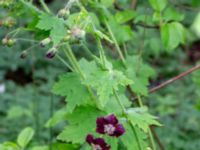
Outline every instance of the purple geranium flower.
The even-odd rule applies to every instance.
[[[110,145],[109,145],[105,142],[103,138],[94,138],[93,135],[89,134],[88,134],[86,138],[87,143],[91,145],[92,146],[92,150],[110,150]]]
[[[114,136],[118,137],[122,135],[125,131],[125,130],[122,124],[119,123],[118,120],[114,114],[111,114],[111,115],[104,117],[97,118],[96,123],[97,125],[96,132],[102,134],[108,134],[110,136]]]

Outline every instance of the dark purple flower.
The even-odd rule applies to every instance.
[[[96,123],[97,125],[96,132],[102,134],[108,134],[110,136],[114,136],[118,137],[122,135],[125,131],[125,130],[122,124],[119,123],[118,120],[114,114],[111,114],[111,115],[104,117],[97,118]]]
[[[88,134],[86,138],[87,143],[91,145],[92,146],[92,150],[110,150],[110,145],[109,145],[105,142],[103,138],[94,138],[93,135],[89,134]]]

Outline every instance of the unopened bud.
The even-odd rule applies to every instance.
[[[8,38],[3,38],[2,40],[2,44],[5,45],[9,44],[8,43]]]
[[[81,28],[75,27],[77,28],[73,28],[71,31],[71,36],[77,39],[83,39],[84,38],[86,33],[84,32],[86,31],[81,29]]]
[[[69,16],[70,12],[68,9],[61,9],[60,11],[59,9],[58,16],[61,17],[65,17]]]
[[[46,54],[46,57],[50,59],[51,59],[55,56],[57,52],[57,48],[56,47],[52,47]]]
[[[3,21],[3,25],[10,28],[11,27],[12,27],[16,24],[16,20],[14,18],[10,17],[9,17],[4,20]]]
[[[67,42],[70,38],[70,37],[71,36],[67,35],[63,38],[63,42]]]
[[[9,39],[7,44],[10,48],[11,47],[16,43],[16,40],[14,39]]]
[[[23,50],[20,56],[21,59],[27,58],[25,57],[29,54],[28,53],[25,49],[24,52]]]
[[[51,42],[51,38],[50,37],[43,39],[40,43],[41,48],[42,47],[45,47],[47,45]]]

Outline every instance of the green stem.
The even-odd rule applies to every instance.
[[[125,65],[123,66],[127,66],[125,64],[125,59],[119,45],[115,37],[113,32],[112,32],[111,28],[108,23],[109,22],[105,21],[106,26],[114,43],[120,58],[121,59],[123,64]]]
[[[86,42],[83,42],[82,40],[81,44],[83,48],[86,52],[87,54],[88,52],[88,54],[91,58],[96,59],[95,55],[93,55],[93,54],[86,45]]]
[[[38,9],[38,8],[33,5],[32,4],[32,3],[24,1],[25,0],[19,0],[22,4],[28,7],[32,10],[37,13],[42,14],[43,12]]]
[[[113,89],[113,92],[117,101],[121,108],[124,116],[127,120],[132,129],[132,130],[134,134],[135,135],[139,150],[143,150],[142,147],[142,145],[138,136],[135,128],[131,121],[130,121],[126,112],[126,110],[119,97],[115,89]]]
[[[78,72],[72,60],[71,59],[71,58],[68,53],[68,50],[67,52],[65,48],[64,51],[67,58],[72,66],[74,72]]]
[[[39,1],[44,9],[47,13],[51,13],[50,9],[48,7],[44,1],[45,0],[39,0]]]
[[[153,150],[156,150],[156,147],[154,139],[151,132],[150,127],[148,127],[148,132],[151,145]],[[140,95],[137,95],[138,100],[140,108],[141,107],[143,107],[143,103]]]
[[[98,47],[100,51],[100,58],[104,67],[106,66],[106,60],[105,55],[101,41],[97,36],[97,41]]]
[[[71,60],[74,65],[74,66],[80,74],[83,79],[85,78],[83,73],[75,57],[69,44],[67,44],[67,48],[69,56],[70,56]]]
[[[62,58],[62,57],[57,54],[56,53],[56,57],[68,68],[73,71],[75,70]]]

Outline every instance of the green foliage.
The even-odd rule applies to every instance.
[[[164,47],[170,52],[176,48],[179,44],[184,43],[185,39],[185,30],[181,23],[175,22],[171,22],[173,23],[167,23],[161,26],[161,35]]]
[[[85,80],[84,78],[83,84],[84,84],[91,87],[95,89],[98,97],[99,97],[100,105],[104,107],[105,105],[108,101],[111,95],[113,95],[113,89],[118,90],[120,85],[125,87],[133,82],[125,76],[122,72],[115,70],[112,69],[112,66],[108,66],[110,67],[109,70],[106,70],[99,67],[94,63],[96,62],[89,62],[85,60],[81,60],[80,63],[85,75]],[[88,66],[90,66],[89,70],[88,67]]]
[[[143,95],[148,95],[148,90],[147,86],[149,85],[149,81],[148,81],[150,77],[153,77],[155,73],[153,69],[148,65],[143,63],[139,56],[128,56],[126,60],[126,64],[127,68],[125,72],[126,72],[127,76],[134,81],[134,84],[131,85],[131,87],[136,94]]]
[[[81,84],[81,81],[79,75],[75,73],[68,73],[64,75],[61,75],[58,82],[58,83],[55,84],[53,88],[53,93],[58,95],[68,97],[66,98],[67,106],[67,110],[68,112],[72,112],[75,108],[77,106],[79,106],[87,103],[92,99],[87,89],[84,85]]]
[[[195,34],[199,37],[200,37],[200,26],[199,28],[200,20],[200,13],[198,13],[192,25],[192,28]]]
[[[16,38],[16,43],[13,49],[5,46],[0,51],[0,69],[0,84],[5,85],[6,90],[0,93],[0,131],[2,144],[0,144],[0,150],[19,150],[23,149],[32,150],[90,150],[91,146],[85,142],[86,135],[90,133],[98,137],[102,137],[95,132],[96,126],[96,118],[110,114],[115,114],[126,130],[125,134],[116,139],[105,135],[103,137],[113,150],[128,150],[153,149],[148,134],[150,125],[163,126],[156,128],[160,139],[166,149],[175,150],[196,150],[199,146],[199,113],[200,107],[199,96],[199,72],[194,73],[192,78],[188,78],[153,94],[149,94],[149,88],[156,86],[190,67],[190,44],[196,56],[194,41],[199,42],[199,15],[197,11],[200,3],[194,0],[189,1],[185,0],[177,1],[160,0],[138,1],[119,0],[81,1],[75,2],[71,1],[64,7],[69,9],[69,14],[63,17],[54,14],[63,9],[63,4],[56,0],[46,6],[43,2],[39,5],[26,0],[14,1],[6,1],[2,0],[0,6],[6,6],[0,9],[0,27],[0,37],[5,38]],[[44,51],[38,47],[38,39],[42,39],[51,37],[53,45],[57,50],[57,57],[63,64],[56,60],[48,61],[44,59]],[[137,96],[142,96],[142,101],[150,107],[139,107],[135,101]],[[19,60],[20,53],[25,50],[28,57],[24,60]],[[66,49],[67,44],[73,50],[65,52],[67,60],[60,49]],[[32,128],[26,128],[17,136],[21,128],[34,125],[35,135]],[[17,24],[7,21],[9,17],[13,18]],[[58,98],[49,93],[53,85],[52,93],[58,95]],[[50,42],[45,48],[53,47]],[[159,116],[159,123],[157,119],[155,114]],[[17,143],[4,141],[16,141],[17,137]],[[84,36],[79,35],[84,32]]]
[[[161,125],[157,120],[156,122],[156,117],[151,115],[147,112],[147,107],[142,107],[138,108],[131,108],[127,110],[127,115],[128,113],[129,118],[133,125],[136,125],[145,132],[147,133],[149,131],[149,127],[150,125],[154,125],[161,126]]]
[[[24,129],[23,129],[19,135],[17,139],[17,142],[20,147],[24,149],[26,147],[33,137],[34,133],[34,130],[32,128],[28,127]]]
[[[67,33],[67,31],[65,27],[65,23],[63,19],[52,16],[48,14],[42,14],[40,17],[40,19],[36,27],[39,29],[47,31],[50,31],[50,38],[51,36],[53,43],[54,41],[54,45],[57,45],[64,37]]]
[[[65,128],[58,137],[58,139],[66,142],[70,142],[78,144],[83,144],[85,141],[86,136],[90,133],[90,134],[95,133],[95,128],[96,118],[104,115],[104,112],[101,111],[96,109],[95,107],[87,106],[81,106],[83,107],[79,107],[72,113],[74,114],[68,114],[66,117],[67,120],[69,124]]]
[[[160,12],[165,8],[167,4],[167,0],[149,0],[149,2],[153,8],[154,9],[159,12]]]

